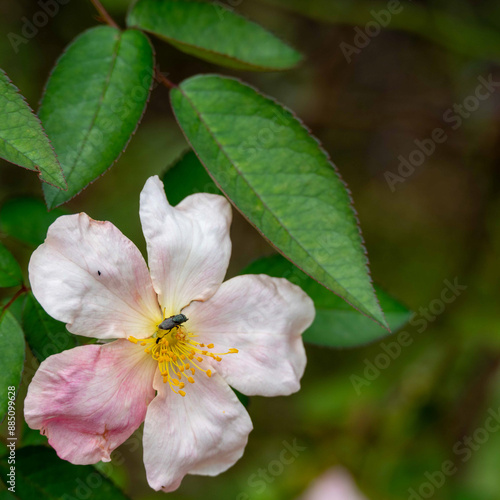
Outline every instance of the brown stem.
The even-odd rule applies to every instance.
[[[109,14],[99,0],[90,0],[91,2],[99,13],[102,18],[108,25],[113,27],[119,29],[118,25]]]
[[[23,294],[29,291],[29,288],[25,285],[23,284],[22,286],[14,295],[10,300],[3,308],[1,312],[0,317],[1,318],[12,304]]]
[[[161,84],[170,89],[175,88],[176,88],[176,85],[172,82],[164,75],[162,73],[158,65],[155,68],[155,78],[157,82]]]

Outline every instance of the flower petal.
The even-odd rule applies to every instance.
[[[247,275],[235,277],[224,283],[212,298],[205,302],[194,302],[184,312],[189,317],[188,329],[200,336],[195,340],[209,344],[215,344],[214,352],[224,352],[231,348],[237,348],[239,353],[222,356],[222,362],[216,363],[216,369],[231,386],[247,395],[277,396],[291,394],[299,389],[306,362],[306,357],[301,334],[312,323],[315,313],[313,302],[299,287],[282,278],[274,278],[264,275]]]
[[[367,500],[367,498],[360,492],[351,476],[347,470],[341,467],[336,467],[327,471],[314,481],[299,500],[322,500],[326,499],[331,500]]]
[[[205,300],[214,294],[225,276],[231,252],[229,229],[232,215],[230,205],[223,196],[204,193],[195,194],[187,197],[174,208],[167,201],[163,185],[157,176],[148,179],[142,192],[140,213],[143,230],[147,243],[149,264],[154,287],[159,296],[160,303],[166,310],[167,316],[179,313],[181,309],[194,300]]]
[[[168,384],[164,384],[158,371],[154,387],[158,390],[158,394],[148,407],[144,428],[144,460],[149,485],[154,489],[168,492],[177,489],[186,474],[216,475],[228,469],[242,456],[252,425],[247,412],[234,393],[221,377],[214,373],[210,379],[202,374],[195,378],[195,384],[188,384],[185,398],[171,391]]]
[[[132,336],[146,338],[153,334],[162,317],[145,261],[136,246],[111,223],[95,221],[83,213],[59,217],[50,227],[46,240],[32,255],[29,266],[29,275],[33,293],[44,309],[53,317],[66,323],[69,331],[78,335],[108,339]]]
[[[118,340],[109,344],[80,346],[52,356],[42,362],[29,387],[24,409],[26,421],[31,428],[38,429],[48,437],[49,443],[56,451],[59,457],[75,464],[92,464],[101,461],[109,461],[111,452],[128,438],[139,426],[145,418],[147,406],[154,397],[153,380],[157,365],[142,349],[126,340]]]

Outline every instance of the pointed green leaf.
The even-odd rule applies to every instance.
[[[265,274],[275,277],[282,277],[301,287],[314,301],[316,312],[316,316],[312,325],[303,335],[304,341],[315,344],[333,347],[353,347],[372,342],[388,335],[388,331],[355,310],[339,297],[331,293],[280,255],[261,258],[254,262],[241,272],[244,274]],[[391,331],[395,332],[403,326],[410,318],[411,312],[388,294],[376,286],[377,295]]]
[[[44,242],[49,227],[58,217],[67,213],[63,209],[58,209],[48,212],[46,205],[39,199],[27,197],[10,199],[0,208],[0,230],[6,234],[32,246],[37,246]]]
[[[23,284],[23,279],[22,272],[17,262],[11,253],[0,242],[0,287],[11,287]]]
[[[188,79],[171,92],[172,105],[178,121],[192,147],[217,184],[239,210],[280,252],[317,281],[384,326],[386,322],[375,295],[368,271],[368,263],[357,222],[348,192],[326,153],[295,116],[273,100],[262,95],[252,88],[236,80],[215,75],[204,75]]]
[[[221,3],[211,3],[188,0],[139,0],[130,11],[127,21],[128,26],[135,27],[147,31],[168,42],[184,52],[216,64],[244,70],[266,71],[283,70],[295,66],[302,59],[300,54],[260,26],[238,15]]]
[[[125,500],[129,498],[117,487],[91,465],[74,465],[59,458],[53,449],[43,446],[27,446],[16,451],[16,497],[20,500],[67,500],[87,498],[94,500]],[[0,463],[0,468],[3,479],[10,466],[5,458]]]
[[[107,25],[87,30],[72,43],[58,61],[50,77],[43,97],[39,115],[58,156],[68,183],[68,192],[61,192],[47,186],[44,190],[48,207],[52,208],[65,202],[76,195],[111,166],[126,147],[142,116],[148,99],[153,77],[153,54],[151,45],[144,34],[135,30],[120,31]]]
[[[26,302],[23,313],[23,318],[22,322],[27,342],[33,354],[41,361],[52,355],[77,346],[78,345],[78,337],[67,331],[65,324],[56,320],[47,314],[31,293],[29,293],[26,298]]]
[[[304,334],[306,342],[333,347],[352,347],[371,342],[388,335],[387,330],[359,313],[339,297],[330,292],[280,255],[258,259],[242,272],[242,274],[257,274],[262,273],[277,277],[284,277],[303,288],[314,300],[316,309],[316,317],[314,323]],[[172,205],[176,205],[187,196],[198,192],[221,193],[193,151],[188,151],[184,156],[168,169],[163,178],[167,198]],[[410,311],[378,287],[374,287],[391,331],[396,331],[406,323],[411,315]]]
[[[0,364],[1,368],[0,373],[0,421],[2,421],[8,409],[9,392],[16,392],[21,380],[25,356],[25,344],[23,332],[19,324],[9,311],[5,311],[0,317]]]
[[[41,180],[60,189],[66,189],[67,185],[60,166],[53,149],[45,133],[39,120],[17,88],[12,84],[4,71],[0,69],[0,157],[10,162],[30,170],[38,171]]]
[[[163,178],[166,193],[170,204],[175,205],[179,203],[186,197],[192,194],[202,192],[216,194],[221,194],[221,192],[217,187],[193,151],[188,151],[184,156],[168,169]]]

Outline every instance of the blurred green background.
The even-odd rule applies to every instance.
[[[500,499],[500,432],[479,433],[490,412],[500,409],[500,261],[500,199],[500,89],[495,90],[453,131],[445,113],[474,95],[480,77],[500,82],[500,3],[493,1],[442,0],[402,2],[403,8],[380,33],[346,60],[340,44],[354,45],[354,38],[387,3],[333,0],[234,0],[226,3],[279,35],[305,54],[304,64],[290,72],[262,74],[231,71],[197,60],[155,40],[160,68],[175,82],[197,73],[217,72],[236,75],[292,108],[327,148],[352,193],[369,253],[373,280],[416,313],[415,320],[403,328],[414,342],[356,391],[352,376],[365,377],[364,371],[396,336],[353,350],[336,350],[307,346],[308,364],[300,392],[287,398],[251,398],[248,410],[255,425],[245,455],[231,470],[213,479],[188,475],[173,499],[217,498],[223,500],[296,499],[313,479],[337,463],[348,468],[367,497],[374,500],[407,499],[412,488],[417,492],[450,459],[457,468],[441,485],[421,490],[436,499],[489,500]],[[138,215],[139,193],[148,176],[164,173],[187,147],[173,118],[166,88],[154,90],[144,119],[123,156],[112,169],[64,207],[71,212],[85,211],[95,219],[110,220],[145,251]],[[89,1],[71,1],[15,54],[6,35],[21,32],[24,17],[31,19],[40,7],[33,1],[0,2],[0,64],[35,110],[48,74],[64,47],[81,31],[96,24],[96,15]],[[147,500],[164,496],[148,489],[137,432],[120,450],[111,467],[102,468],[132,499]],[[236,275],[253,260],[273,250],[236,212],[232,229],[233,255],[228,275]],[[417,148],[414,141],[429,138],[435,128],[445,129],[447,137],[414,173],[390,189],[386,172],[398,173],[399,156],[407,157]],[[42,198],[37,175],[0,161],[0,204],[23,194]],[[429,320],[420,308],[438,307],[445,279],[468,287]],[[102,2],[122,26],[128,0],[106,0]],[[26,265],[32,248],[2,237],[1,241]],[[292,464],[277,465],[285,442],[301,448]],[[36,433],[24,428],[23,445],[42,442]],[[30,370],[37,364],[29,354],[26,363]],[[21,402],[27,387],[22,387],[17,401]],[[20,403],[18,429],[23,429]]]

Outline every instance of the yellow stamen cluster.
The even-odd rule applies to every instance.
[[[212,373],[210,369],[203,369],[198,363],[204,362],[204,357],[209,357],[219,362],[223,360],[220,356],[233,353],[238,353],[238,349],[232,348],[224,353],[209,352],[215,347],[212,343],[208,345],[192,340],[198,336],[188,332],[184,326],[180,325],[168,331],[158,329],[155,335],[147,339],[137,339],[133,337],[128,337],[129,341],[145,347],[144,351],[149,354],[157,361],[164,383],[168,382],[173,392],[182,396],[186,395],[184,390],[185,384],[184,380],[190,383],[195,383],[194,376],[197,369],[211,377]]]

